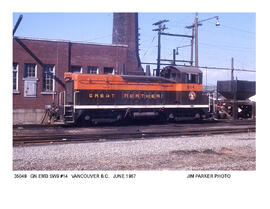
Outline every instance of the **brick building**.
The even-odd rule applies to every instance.
[[[58,93],[64,90],[65,85],[64,80],[64,72],[68,72],[106,74],[122,74],[122,70],[125,66],[127,62],[127,45],[82,43],[78,42],[74,42],[54,40],[35,39],[14,37],[13,42],[13,124],[40,123],[45,112],[45,105],[49,105],[56,101]]]
[[[13,37],[13,124],[31,124],[40,123],[45,113],[45,106],[57,102],[58,94],[65,90],[64,76],[64,72],[88,73],[103,74],[117,74],[140,75],[144,74],[140,61],[138,53],[138,13],[114,13],[113,24],[113,31],[112,44],[102,44],[78,42],[74,42],[59,40],[52,40],[17,37]]]

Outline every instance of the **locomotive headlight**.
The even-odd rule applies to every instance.
[[[188,96],[190,100],[195,100],[196,96],[196,93],[192,91],[191,93],[190,91]]]

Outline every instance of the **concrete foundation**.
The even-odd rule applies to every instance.
[[[26,124],[40,124],[43,118],[45,113],[45,109],[14,109],[13,112],[13,125]]]

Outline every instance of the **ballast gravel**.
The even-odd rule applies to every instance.
[[[151,138],[120,141],[108,141],[101,139],[100,142],[55,144],[13,147],[13,170],[256,170],[256,148],[255,133],[244,133],[241,134],[215,135],[211,136]]]

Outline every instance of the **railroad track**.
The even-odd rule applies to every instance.
[[[234,127],[226,128],[222,127],[216,128],[202,128],[182,130],[182,129],[171,131],[148,131],[138,129],[133,131],[131,131],[124,133],[105,133],[99,134],[101,133],[73,134],[56,134],[48,133],[50,134],[25,135],[13,136],[13,146],[23,145],[46,144],[57,143],[61,143],[92,142],[101,142],[109,140],[121,140],[140,139],[157,137],[180,136],[202,136],[218,134],[227,134],[238,133],[255,132],[256,130],[255,124],[250,126],[240,127]]]

